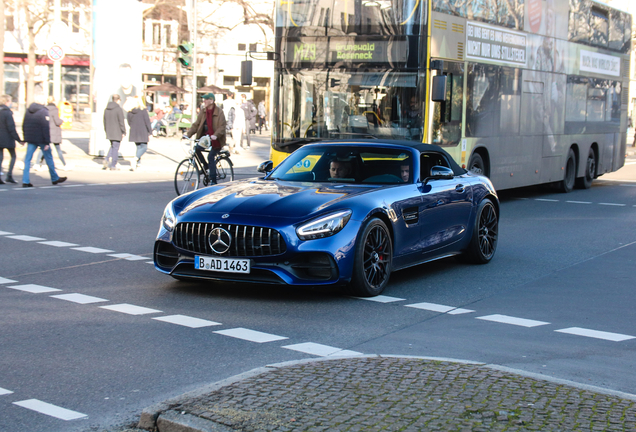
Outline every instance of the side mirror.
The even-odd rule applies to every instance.
[[[273,170],[273,162],[270,160],[263,162],[256,168],[258,172],[267,174]]]
[[[447,167],[439,166],[433,166],[430,171],[430,175],[424,180],[423,185],[425,185],[431,180],[454,179],[454,173],[452,169]]]
[[[447,75],[437,75],[433,77],[432,86],[432,93],[431,98],[433,102],[444,102],[446,99],[446,95]]]

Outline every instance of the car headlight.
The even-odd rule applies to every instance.
[[[162,225],[167,231],[172,232],[175,226],[176,222],[176,218],[172,207],[172,203],[169,203],[166,207],[163,214],[162,219]]]
[[[298,237],[302,240],[318,239],[331,236],[342,230],[349,220],[353,211],[349,210],[343,210],[311,221],[299,226],[296,230]]]

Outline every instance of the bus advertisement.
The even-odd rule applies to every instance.
[[[594,178],[622,167],[625,158],[631,38],[631,14],[588,0],[276,0],[276,59],[273,101],[272,159],[275,165],[301,145],[320,139],[396,139],[439,144],[467,169],[487,175],[499,190],[553,182],[565,193],[576,187],[589,188]]]

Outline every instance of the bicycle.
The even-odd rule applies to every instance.
[[[180,162],[175,173],[174,185],[178,196],[179,195],[199,189],[200,184],[204,187],[210,185],[209,173],[197,156],[195,151],[197,145],[202,140],[195,140],[184,135],[181,142],[188,141],[187,152],[189,156]],[[216,170],[216,184],[228,181],[234,181],[234,176],[233,165],[230,158],[230,154],[228,150],[220,150],[215,158]]]

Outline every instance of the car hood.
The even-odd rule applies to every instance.
[[[265,217],[275,217],[296,218],[305,217],[339,203],[348,198],[366,193],[376,188],[376,186],[318,183],[284,182],[273,180],[253,179],[233,182],[214,189],[198,191],[183,197],[183,202],[175,201],[175,208],[181,216],[186,215],[191,216],[195,213],[230,213],[234,215],[257,215]]]

